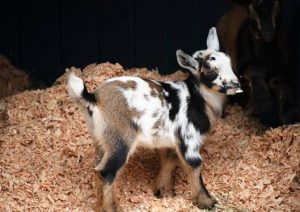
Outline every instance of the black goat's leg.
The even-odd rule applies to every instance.
[[[279,110],[279,115],[281,123],[282,124],[292,124],[296,122],[297,122],[297,116],[298,114],[294,92],[291,85],[285,80],[281,78],[283,77],[277,77],[272,79],[271,79],[269,83],[270,87],[276,98]]]
[[[275,126],[279,124],[278,113],[278,112],[275,106],[274,108],[274,103],[272,100],[271,93],[265,79],[266,71],[264,68],[258,65],[253,64],[248,66],[245,72],[245,76],[248,80],[250,83],[250,93],[248,106],[251,112],[259,117],[262,122],[263,123],[268,126]]]
[[[258,65],[254,64],[252,64],[247,67],[245,71],[245,76],[248,80],[250,85],[250,92],[249,103],[250,109],[254,111],[253,112],[258,114],[263,113],[269,110],[271,106],[271,102],[270,101],[271,95],[267,85],[265,81],[266,70],[262,67]]]

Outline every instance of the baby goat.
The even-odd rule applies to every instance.
[[[112,185],[119,170],[125,165],[129,158],[139,146],[151,148],[162,148],[161,155],[161,168],[155,190],[155,196],[162,196],[171,190],[172,172],[181,160],[190,178],[193,203],[201,208],[211,208],[217,203],[210,195],[204,185],[201,173],[202,160],[198,150],[216,119],[221,116],[225,94],[234,94],[241,91],[239,81],[232,71],[230,58],[223,53],[219,52],[219,44],[216,29],[212,28],[209,33],[207,41],[208,50],[198,51],[191,57],[180,50],[176,51],[178,63],[189,72],[189,77],[184,81],[172,81],[162,82],[136,77],[118,77],[107,80],[98,87],[94,93],[88,93],[83,80],[71,74],[68,80],[68,88],[70,96],[74,99],[83,110],[90,132],[98,145],[101,159],[95,168],[98,172],[102,184],[100,190],[100,208],[104,211],[117,211],[121,210],[112,190]]]

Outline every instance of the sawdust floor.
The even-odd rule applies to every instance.
[[[83,118],[66,93],[66,73],[51,87],[44,90],[24,91],[18,94],[0,99],[0,211],[93,211],[96,201],[95,192],[96,176],[93,170],[95,163],[94,147],[91,139],[87,132]],[[208,190],[218,199],[219,205],[214,211],[300,211],[300,184],[299,180],[300,162],[300,125],[285,126],[265,131],[254,119],[248,117],[239,106],[227,106],[225,113],[225,118],[220,120],[206,142],[201,152],[204,159],[203,174]],[[178,168],[175,174],[175,196],[159,199],[154,197],[152,189],[160,165],[158,151],[141,150],[133,156],[118,177],[115,188],[123,208],[127,211],[200,211],[191,204],[189,185],[182,170]],[[98,65],[90,65],[82,72],[74,67],[66,71],[74,71],[86,81],[89,90],[93,90],[97,84],[109,77],[124,75],[139,75],[159,79],[175,79],[183,77],[182,73],[162,78],[155,72],[150,73],[145,69],[134,69],[124,72],[122,66],[106,63]]]

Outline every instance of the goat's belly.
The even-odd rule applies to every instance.
[[[174,148],[176,144],[176,139],[174,136],[174,135],[166,133],[162,134],[146,135],[141,133],[138,137],[137,140],[137,146],[140,146],[148,148]]]

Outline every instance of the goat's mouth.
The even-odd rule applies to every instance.
[[[227,95],[234,95],[240,93],[242,93],[244,91],[240,88],[229,88],[231,89],[227,89],[226,92]]]
[[[240,86],[239,84],[237,85],[232,85],[224,86],[225,91],[227,92],[224,92],[228,95],[234,95],[240,93],[244,92],[243,91]]]
[[[243,92],[243,89],[242,91],[241,87],[225,86],[219,86],[215,85],[211,87],[213,88],[212,89],[218,92],[228,95],[233,95],[238,94]]]

